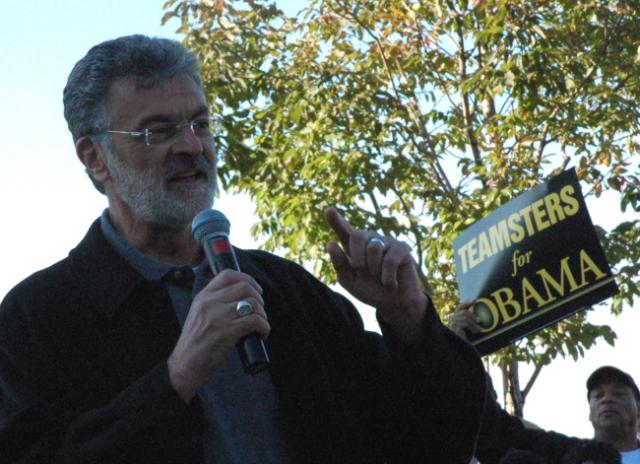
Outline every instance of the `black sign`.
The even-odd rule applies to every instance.
[[[474,301],[473,311],[478,315],[483,330],[478,334],[470,334],[469,338],[481,355],[490,353],[608,297],[617,292],[617,286],[594,230],[575,171],[569,170],[517,197],[465,230],[453,243],[461,301]]]

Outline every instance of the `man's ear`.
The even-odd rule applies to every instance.
[[[102,146],[96,143],[89,137],[81,137],[76,143],[75,147],[77,156],[93,179],[101,184],[103,184],[110,177],[106,162],[106,154]]]

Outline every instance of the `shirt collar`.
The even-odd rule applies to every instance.
[[[100,218],[100,228],[107,241],[116,251],[121,256],[126,260],[129,265],[147,280],[154,281],[158,281],[175,268],[171,264],[155,260],[150,257],[145,255],[132,245],[124,240],[118,232],[113,226],[110,220],[107,207],[103,212]],[[234,247],[239,264],[242,271],[253,276],[261,285],[269,288],[282,296],[282,292],[279,287],[268,274],[263,267],[258,264],[254,259],[258,257],[254,253],[239,249]],[[211,273],[205,259],[194,271],[196,272]]]
[[[123,239],[116,229],[113,226],[110,220],[107,207],[103,212],[100,218],[100,224],[101,230],[109,244],[137,271],[147,280],[160,280],[175,267],[170,264],[156,260],[144,254],[132,245]]]

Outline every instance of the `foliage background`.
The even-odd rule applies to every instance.
[[[463,229],[525,190],[568,167],[575,167],[588,196],[615,190],[622,212],[637,212],[640,205],[638,136],[640,22],[635,1],[493,1],[313,0],[298,16],[285,15],[272,1],[195,1],[168,1],[165,19],[179,17],[186,44],[201,56],[207,92],[224,120],[222,180],[226,188],[252,196],[259,220],[251,232],[266,237],[266,249],[281,250],[292,259],[313,264],[315,272],[329,282],[335,279],[323,249],[330,236],[321,216],[326,206],[337,205],[357,227],[373,228],[408,240],[443,317],[458,304],[451,242]],[[534,364],[533,382],[542,367],[558,356],[581,357],[599,336],[611,344],[616,336],[607,325],[591,325],[581,313],[493,355],[508,380],[513,411],[520,414],[531,384],[518,386],[517,360]],[[638,295],[639,221],[624,220],[611,230],[598,229],[621,288],[610,307],[613,314],[631,306]]]

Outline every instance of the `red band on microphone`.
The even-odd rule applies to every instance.
[[[228,254],[233,252],[232,247],[229,241],[227,240],[213,240],[210,245],[212,250],[215,254]]]

